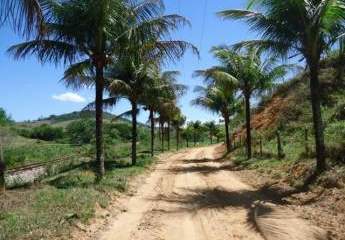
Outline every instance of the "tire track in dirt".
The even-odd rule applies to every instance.
[[[217,160],[222,154],[221,145],[203,148],[189,149],[168,157],[162,157],[155,169],[135,195],[130,198],[124,198],[120,203],[129,209],[118,215],[109,225],[107,229],[99,233],[94,239],[107,240],[230,240],[250,239],[248,240],[280,239],[280,231],[285,236],[293,236],[289,239],[301,239],[294,236],[302,235],[295,232],[291,226],[287,228],[284,219],[277,219],[277,213],[273,217],[266,213],[258,222],[265,228],[257,228],[250,218],[253,204],[259,198],[257,190],[243,183],[236,174],[228,169],[225,163]],[[303,223],[303,219],[294,221],[287,221],[291,223]],[[279,226],[286,226],[281,230]],[[262,231],[263,235],[259,233],[258,229]],[[303,236],[314,236],[312,234]],[[303,232],[308,232],[307,228]]]

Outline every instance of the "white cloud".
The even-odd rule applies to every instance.
[[[86,102],[86,99],[79,95],[75,93],[69,92],[64,93],[59,95],[54,95],[51,97],[55,100],[65,102],[82,103]]]

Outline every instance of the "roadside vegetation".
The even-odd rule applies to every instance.
[[[202,84],[193,90],[198,95],[190,104],[205,109],[220,117],[220,122],[187,121],[179,106],[179,100],[189,89],[177,81],[180,72],[164,70],[168,63],[176,63],[188,50],[198,57],[199,53],[194,44],[170,37],[176,30],[191,25],[185,17],[175,14],[165,15],[164,3],[159,0],[77,0],[71,1],[49,0],[3,0],[0,9],[0,27],[8,23],[18,35],[23,37],[23,42],[9,47],[8,53],[17,60],[32,56],[42,63],[61,64],[66,68],[62,80],[67,88],[77,89],[93,87],[96,98],[81,111],[18,124],[0,107],[0,239],[31,239],[70,238],[72,227],[79,223],[87,223],[97,213],[96,207],[106,208],[116,193],[128,190],[130,178],[144,172],[155,160],[156,154],[179,149],[224,142],[235,168],[255,170],[279,183],[289,184],[298,193],[318,187],[343,189],[345,181],[345,124],[344,35],[345,5],[343,1],[251,0],[245,10],[223,10],[217,15],[224,20],[241,20],[248,24],[252,32],[258,34],[258,39],[244,41],[228,46],[216,46],[210,49],[218,63],[206,69],[196,70],[193,77],[202,78]],[[20,168],[29,168],[39,166],[40,175],[28,181],[22,180],[9,182]],[[123,98],[130,103],[130,109],[117,117],[109,113]],[[138,123],[138,114],[147,110],[150,116],[145,123]],[[290,81],[285,79],[293,74],[292,70],[300,70]],[[328,201],[336,201],[327,196]]]

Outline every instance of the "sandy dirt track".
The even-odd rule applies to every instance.
[[[95,239],[107,240],[216,240],[247,239],[251,240],[274,239],[310,240],[317,239],[327,239],[326,233],[319,229],[300,219],[284,208],[273,205],[261,205],[257,208],[253,207],[258,199],[265,200],[256,190],[242,182],[235,172],[231,171],[230,166],[220,160],[223,153],[223,147],[219,145],[203,148],[189,149],[161,159],[153,171],[138,190],[132,197],[118,200],[121,205],[125,206],[126,210],[116,216],[105,229],[95,235]]]

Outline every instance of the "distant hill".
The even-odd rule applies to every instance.
[[[49,124],[51,125],[64,127],[68,125],[70,122],[82,119],[89,118],[93,119],[95,116],[95,111],[89,111],[91,110],[86,111],[76,111],[69,113],[58,115],[50,115],[49,117],[45,117],[35,120],[16,123],[21,126],[26,126],[30,127],[39,125],[44,124]],[[107,112],[103,112],[104,119],[109,121],[115,119],[116,119],[117,115]],[[126,118],[121,117],[116,120],[122,122],[124,122],[130,124],[131,122],[132,121]],[[142,123],[138,123],[140,127],[141,126],[145,126],[146,127],[147,125]]]
[[[50,115],[49,117],[43,118],[38,119],[38,121],[51,121],[49,122],[56,123],[66,121],[77,120],[83,118],[94,118],[95,115],[95,111],[74,111],[74,112],[58,115]],[[105,112],[103,113],[104,119],[113,119],[117,116],[111,113]],[[121,120],[128,121],[130,120],[126,119],[122,118]]]

